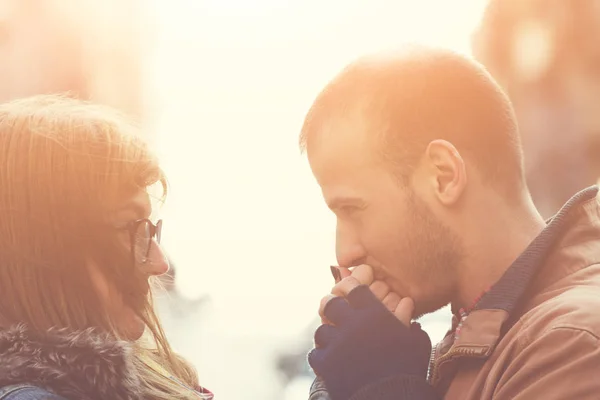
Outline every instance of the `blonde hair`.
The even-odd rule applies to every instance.
[[[86,265],[92,259],[111,283],[127,282],[133,286],[137,295],[135,310],[148,327],[145,339],[134,343],[135,366],[143,384],[144,399],[198,399],[197,395],[174,382],[172,378],[192,388],[198,385],[195,370],[172,351],[153,307],[151,294],[147,295],[149,282],[133,273],[126,249],[117,250],[114,231],[103,230],[107,213],[138,190],[144,190],[156,183],[161,183],[166,195],[166,179],[156,159],[138,135],[138,127],[113,109],[57,95],[42,95],[13,101],[0,105],[0,158],[4,161],[0,173],[0,292],[4,301],[0,301],[0,324],[26,323],[31,328],[42,332],[52,327],[65,327],[72,329],[98,328],[108,332],[118,340],[124,337],[117,324],[113,321],[95,288]]]

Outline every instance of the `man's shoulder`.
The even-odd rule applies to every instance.
[[[554,295],[548,292],[548,297],[525,313],[521,319],[523,328],[530,330],[535,336],[549,330],[561,328],[586,331],[600,339],[600,336],[600,291],[600,285],[579,284],[575,284],[565,289],[558,292]]]
[[[0,388],[0,400],[67,400],[42,388],[35,386],[23,384],[18,385],[13,385]]]

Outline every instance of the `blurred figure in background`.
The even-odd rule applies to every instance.
[[[0,177],[3,194],[0,198],[0,294],[0,398],[15,400],[59,399],[76,400],[106,399],[123,400],[146,399],[210,399],[213,395],[199,386],[194,369],[173,352],[153,307],[151,282],[169,270],[168,262],[159,245],[162,222],[149,220],[154,213],[148,188],[158,183],[166,192],[166,179],[156,159],[138,134],[138,128],[112,109],[57,96],[37,96],[0,105],[0,153],[4,162]]]
[[[600,2],[592,0],[491,0],[473,40],[474,56],[483,63],[506,90],[514,104],[522,133],[528,183],[536,204],[545,217],[554,214],[573,192],[596,182],[600,173],[600,118],[597,108],[600,100]]]
[[[151,3],[140,0],[3,0],[0,4],[0,56],[3,61],[0,67],[0,101],[35,95],[68,92],[74,96],[114,107],[138,119],[146,119],[149,115],[148,92],[144,80],[146,75],[144,61],[152,46],[154,33],[149,27],[154,27]]]

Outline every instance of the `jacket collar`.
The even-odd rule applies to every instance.
[[[473,356],[486,357],[490,355],[501,336],[506,323],[525,299],[526,293],[537,293],[552,283],[596,262],[600,262],[600,252],[597,246],[588,246],[591,237],[596,241],[600,231],[600,204],[598,198],[598,187],[593,186],[578,193],[569,200],[554,217],[549,220],[545,229],[532,242],[507,270],[502,277],[480,300],[469,315],[460,322],[461,326],[460,334],[455,341],[450,333],[441,344],[444,348],[451,347],[468,349]],[[564,262],[563,256],[568,253],[571,258],[570,262]],[[538,274],[543,268],[544,274]]]
[[[91,329],[75,332],[63,330],[51,330],[45,334],[39,334],[22,325],[16,325],[0,331],[0,387],[16,384],[25,383],[40,387],[70,399],[93,400],[107,399],[120,400],[142,400],[140,381],[133,364],[132,347],[129,343],[112,339]]]

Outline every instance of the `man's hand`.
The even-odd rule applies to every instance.
[[[342,280],[335,285],[331,294],[321,301],[320,314],[324,323],[315,332],[315,346],[308,358],[311,366],[324,381],[333,400],[347,400],[363,387],[397,375],[426,376],[431,346],[429,338],[417,323],[410,324],[414,304],[409,298],[402,299],[391,291],[384,282],[373,282],[373,274],[370,266],[359,266],[351,273],[342,271]]]
[[[409,325],[414,311],[414,302],[408,297],[402,298],[390,289],[386,283],[378,280],[374,280],[372,268],[368,265],[364,264],[356,267],[353,271],[343,268],[338,268],[341,280],[336,283],[332,290],[330,295],[325,296],[321,301],[319,312],[323,323],[328,323],[323,318],[323,311],[327,302],[336,297],[345,297],[355,288],[361,285],[366,285],[379,301],[402,322],[407,326]]]

